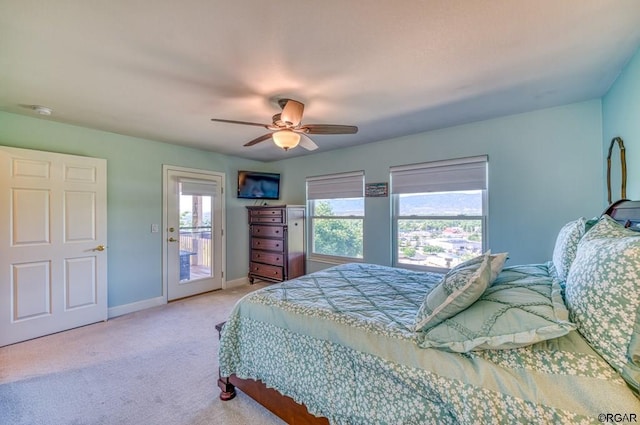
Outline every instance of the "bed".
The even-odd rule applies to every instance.
[[[236,386],[291,424],[385,424],[569,423],[636,422],[640,417],[640,234],[628,228],[637,226],[640,210],[638,203],[627,201],[614,205],[600,219],[578,219],[566,224],[559,232],[552,259],[547,263],[504,267],[506,253],[485,253],[442,275],[362,263],[340,265],[259,290],[240,299],[221,331],[219,355],[221,399],[233,399]]]

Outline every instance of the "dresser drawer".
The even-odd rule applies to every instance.
[[[281,280],[283,279],[283,269],[282,267],[267,265],[258,263],[250,262],[250,273],[254,275],[261,276],[265,277],[265,278]]]
[[[251,210],[249,215],[250,223],[284,223],[284,217],[282,209],[277,209],[263,208],[265,209]]]
[[[284,248],[284,241],[277,239],[269,239],[255,238],[255,237],[251,239],[251,249],[267,250],[274,251],[283,252]]]
[[[252,225],[251,228],[251,236],[266,237],[282,238],[284,234],[284,226],[278,226],[256,225]]]
[[[273,265],[277,265],[281,266],[284,265],[284,255],[279,253],[252,250],[251,255],[251,261],[254,262],[264,263]]]

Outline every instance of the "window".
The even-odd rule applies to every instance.
[[[363,236],[364,202],[363,192],[364,180],[364,172],[345,173],[307,178],[307,197],[309,210],[310,236],[310,259],[333,262],[358,260],[363,258]]]
[[[180,277],[181,284],[185,281],[213,276],[212,227],[213,212],[215,213],[214,203],[216,195],[216,185],[213,181],[201,180],[191,180],[179,178],[179,233]]]
[[[395,167],[391,167],[391,187],[393,203],[394,253],[394,265],[434,270],[446,270],[485,251],[487,220],[487,156],[466,158]]]

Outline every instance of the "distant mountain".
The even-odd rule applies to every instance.
[[[427,196],[428,204],[425,204],[425,197],[422,195],[407,195],[403,196],[402,201],[401,215],[481,215],[482,211],[482,195],[479,193],[465,192],[453,192],[449,193],[440,193]]]
[[[402,206],[401,215],[481,215],[482,211],[482,197],[480,193],[466,192],[453,192],[449,193],[441,193],[426,195],[404,195],[402,199]],[[360,200],[341,200],[338,202],[334,201],[332,204],[334,213],[346,215],[359,215],[360,204]],[[428,200],[428,205],[425,205],[425,200]]]

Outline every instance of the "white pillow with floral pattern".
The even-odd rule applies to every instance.
[[[580,240],[576,255],[567,277],[565,297],[571,320],[578,325],[578,330],[588,341],[597,352],[611,364],[636,391],[640,391],[640,233],[625,228],[605,214]]]
[[[553,252],[552,260],[559,279],[563,283],[566,279],[570,268],[575,258],[578,244],[585,232],[586,219],[581,217],[576,220],[569,222],[562,227],[557,236]]]

